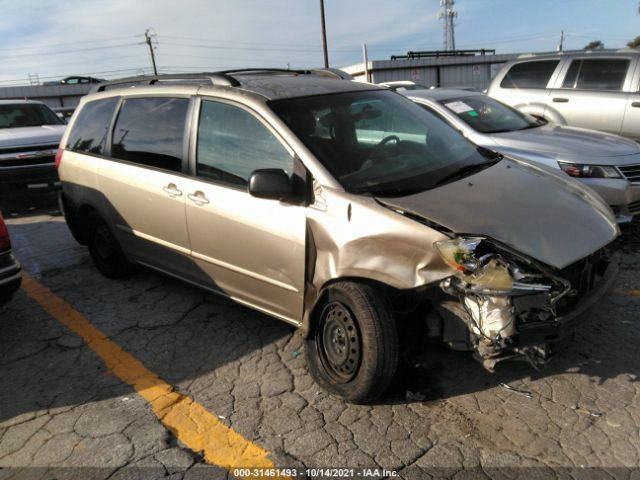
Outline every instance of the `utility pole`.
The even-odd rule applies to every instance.
[[[455,0],[440,0],[440,6],[444,8],[439,14],[439,19],[444,19],[443,30],[443,50],[448,51],[455,50],[454,20],[457,16],[457,11],[453,10]]]
[[[364,65],[365,81],[370,83],[371,81],[371,75],[368,66],[368,54],[367,47],[366,43],[363,43],[363,57]]]
[[[322,31],[323,50],[324,62],[324,67],[329,68],[328,52],[327,47],[326,31],[325,22],[324,5],[324,1],[320,0],[321,27]]]
[[[563,50],[564,34],[564,31],[561,31],[560,42],[557,48],[558,53],[559,52],[562,52]]]
[[[145,38],[145,42],[147,43],[150,52],[153,69],[154,75],[158,75],[155,59],[154,51],[151,39],[152,35],[149,34],[150,29],[147,29],[144,34]]]

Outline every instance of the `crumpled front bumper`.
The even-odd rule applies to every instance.
[[[517,326],[518,334],[518,347],[547,344],[556,342],[573,333],[582,325],[589,320],[597,309],[597,304],[605,299],[614,288],[619,268],[619,260],[617,255],[608,259],[609,263],[606,270],[598,282],[574,307],[570,312],[556,318],[552,321],[522,323]]]

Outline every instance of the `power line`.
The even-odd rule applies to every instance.
[[[140,45],[144,43],[127,43],[125,44],[121,44],[108,46],[94,47],[83,48],[63,51],[43,52],[28,54],[21,54],[17,56],[6,56],[4,55],[0,56],[0,59],[6,60],[15,59],[20,59],[24,57],[33,57],[55,55],[63,55],[71,53],[77,53],[81,52],[101,50],[113,48],[119,48]]]

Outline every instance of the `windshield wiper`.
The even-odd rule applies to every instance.
[[[499,162],[501,160],[498,159],[485,162],[468,165],[454,171],[440,179],[432,185],[433,187],[440,186],[446,183],[449,183],[460,179],[483,170],[492,166]]]

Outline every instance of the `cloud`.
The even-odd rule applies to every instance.
[[[41,78],[66,74],[119,71],[104,76],[118,76],[120,70],[129,69],[129,73],[150,68],[149,54],[142,35],[150,26],[157,34],[156,52],[158,65],[166,70],[254,66],[303,67],[316,66],[322,63],[319,4],[316,0],[276,0],[272,1],[238,0],[231,2],[204,0],[160,0],[150,1],[110,0],[23,1],[3,0],[3,14],[0,18],[0,60],[3,65],[0,81],[27,77],[29,73],[39,73]],[[400,45],[410,45],[410,40],[434,30],[437,24],[437,2],[427,9],[423,0],[407,0],[394,2],[391,9],[388,0],[352,1],[325,0],[325,7],[331,63],[338,65],[358,62],[361,58],[361,44],[367,41],[373,50],[386,54],[404,52]]]

